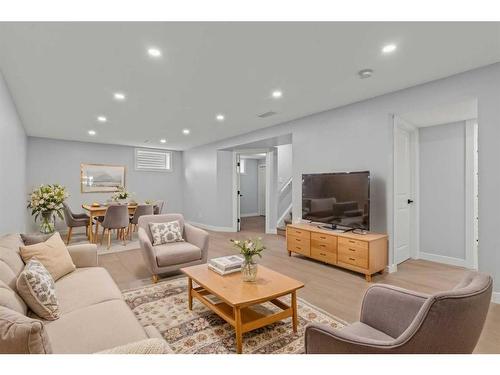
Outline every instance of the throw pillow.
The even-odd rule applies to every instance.
[[[153,246],[169,243],[176,242],[183,242],[182,234],[180,229],[180,225],[178,221],[172,221],[174,222],[154,223],[149,223],[151,233],[153,240]]]
[[[21,256],[26,264],[31,258],[36,258],[50,273],[55,281],[67,274],[75,270],[75,266],[65,244],[58,233],[56,231],[47,241],[36,244],[22,247],[20,249]]]
[[[47,320],[55,320],[59,318],[59,305],[56,297],[54,281],[51,275],[46,269],[40,261],[33,259],[26,264],[25,268],[18,277],[16,285],[19,294],[35,314],[41,318]]]
[[[35,233],[33,234],[20,234],[21,237],[25,246],[31,245],[39,243],[44,242],[49,239],[52,235],[53,234],[45,234]]]
[[[40,320],[32,319],[26,316],[2,306],[0,306],[0,353],[11,354],[48,354],[52,353],[51,346],[43,324]]]

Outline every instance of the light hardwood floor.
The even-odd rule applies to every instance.
[[[235,238],[245,238],[262,237],[267,248],[259,262],[273,269],[303,282],[306,286],[298,292],[298,296],[336,316],[348,322],[358,321],[363,295],[369,285],[361,275],[300,256],[295,255],[288,257],[285,247],[285,238],[281,236],[262,234],[263,217],[243,218],[242,232],[235,233],[210,232],[209,258],[236,253],[228,239]],[[398,272],[390,274],[374,275],[373,283],[384,283],[428,293],[450,289],[459,281],[466,271],[462,268],[421,260],[409,260],[398,266]],[[119,286],[123,290],[151,284],[151,276],[145,267],[140,249],[111,254],[99,255],[99,265],[107,268]],[[477,353],[500,353],[500,304],[491,304],[485,327],[475,351]]]

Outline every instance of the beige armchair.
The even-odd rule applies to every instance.
[[[139,228],[138,234],[140,244],[145,262],[152,275],[153,282],[157,282],[159,274],[167,273],[179,270],[180,268],[199,264],[206,263],[207,259],[209,236],[207,232],[184,222],[184,217],[180,214],[166,214],[164,215],[145,215],[140,217],[138,222]],[[178,221],[182,230],[185,242],[177,242],[154,246],[152,244],[152,238],[148,223],[172,222],[170,221]]]
[[[453,290],[439,293],[430,296],[383,284],[374,285],[367,290],[362,304],[360,321],[338,330],[315,324],[306,327],[305,338],[305,352],[315,354],[360,354],[385,353],[389,354],[408,353],[428,353],[433,354],[472,353],[480,336],[487,315],[492,293],[492,278],[488,275],[471,271]]]

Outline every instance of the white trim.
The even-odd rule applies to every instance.
[[[289,214],[293,207],[293,203],[291,203],[285,210],[281,217],[278,219],[277,224],[278,227],[281,227],[283,222],[284,222],[285,217]]]
[[[455,266],[463,267],[467,267],[466,260],[464,259],[457,258],[434,254],[424,252],[420,252],[419,255],[420,255],[419,259],[421,259],[435,262],[442,263]]]
[[[252,213],[240,214],[240,218],[247,217],[251,217],[260,216],[260,215],[257,211],[256,213]]]
[[[216,226],[200,223],[195,222],[191,221],[186,221],[190,224],[197,227],[208,230],[212,231],[221,232],[236,232],[235,228],[233,227],[224,227]]]
[[[233,232],[237,232],[238,209],[237,194],[238,185],[237,178],[238,178],[237,171],[237,152],[233,152],[232,169],[232,189],[233,215],[233,221],[232,219],[233,224],[231,230]]]
[[[476,206],[477,202],[476,197],[477,193],[475,187],[475,158],[477,157],[476,140],[476,130],[477,124],[476,120],[467,120],[465,123],[465,204],[465,257],[466,267],[477,270],[478,268],[478,244],[475,237],[477,221],[475,218]]]
[[[387,266],[386,267],[386,272],[390,273],[394,273],[397,272],[397,264],[391,264]]]
[[[500,292],[493,292],[492,295],[491,302],[496,304],[500,304]]]
[[[282,194],[285,189],[292,183],[292,178],[294,177],[290,177],[284,185],[280,188],[279,193],[280,194]]]

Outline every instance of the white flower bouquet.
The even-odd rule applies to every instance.
[[[52,233],[55,229],[54,221],[56,214],[62,221],[64,218],[62,213],[63,211],[63,202],[69,195],[66,190],[65,187],[58,184],[54,184],[50,185],[41,185],[30,194],[27,208],[31,209],[31,214],[35,217],[35,221],[40,218],[42,219],[41,226],[41,231],[45,233]]]

